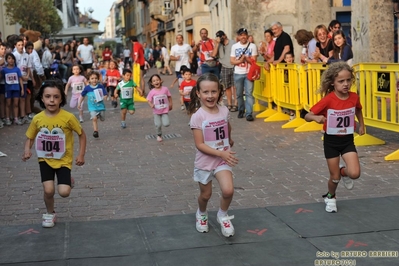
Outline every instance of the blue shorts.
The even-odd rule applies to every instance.
[[[5,94],[5,84],[0,84],[0,94]]]
[[[20,91],[21,90],[13,90],[9,91],[6,91],[5,94],[5,99],[20,98],[21,98]]]

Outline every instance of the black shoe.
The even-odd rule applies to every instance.
[[[93,133],[93,137],[96,138],[100,137],[99,136],[99,135],[98,131],[94,131]]]
[[[248,115],[246,118],[247,121],[254,121],[254,119],[252,115]]]
[[[243,118],[244,116],[244,111],[239,111],[237,118],[238,117],[239,118]]]

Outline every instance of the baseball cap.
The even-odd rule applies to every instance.
[[[220,37],[219,38],[225,35],[225,34],[222,30],[218,30],[220,31],[216,32],[216,37]]]
[[[238,35],[241,35],[243,33],[248,34],[248,32],[246,28],[240,28],[237,32]]]

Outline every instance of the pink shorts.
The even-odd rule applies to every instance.
[[[70,107],[72,108],[76,108],[80,97],[81,97],[81,94],[72,94],[72,96],[70,102]],[[83,107],[83,103],[82,101],[82,105]]]

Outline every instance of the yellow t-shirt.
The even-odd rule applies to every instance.
[[[73,130],[79,135],[83,134],[81,125],[77,119],[74,115],[62,109],[57,115],[53,117],[48,117],[43,111],[36,115],[34,117],[30,124],[29,128],[27,129],[26,134],[27,138],[31,139],[35,139],[39,132],[52,135],[63,134],[65,135],[65,152],[63,156],[59,159],[49,158],[39,158],[39,162],[44,161],[51,167],[54,169],[57,169],[63,167],[72,168],[73,154],[74,153],[73,146]],[[41,149],[35,146],[36,150]]]

